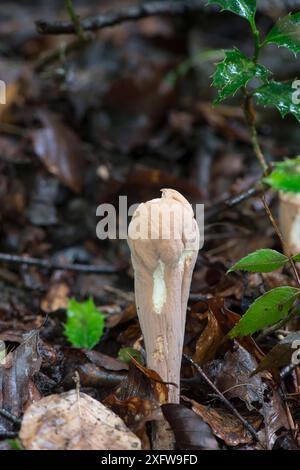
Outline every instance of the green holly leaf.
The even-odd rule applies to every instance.
[[[65,334],[70,342],[74,347],[92,349],[99,341],[103,334],[105,317],[102,313],[98,311],[93,300],[91,298],[83,302],[78,302],[74,299],[70,299],[67,308],[67,321],[65,324]]]
[[[282,117],[284,117],[289,113],[295,116],[300,123],[300,101],[298,97],[299,93],[295,91],[294,82],[277,82],[272,80],[255,90],[254,95],[260,105],[267,106],[275,106],[279,111]]]
[[[254,21],[254,19],[256,12],[256,0],[209,0],[207,4],[217,4],[221,7],[222,11],[227,10],[238,15],[247,19],[250,23]]]
[[[262,45],[271,44],[275,44],[279,47],[283,47],[287,48],[292,51],[296,55],[300,50],[300,12],[296,12],[298,13],[288,15],[283,18],[279,19],[277,23],[275,24],[266,37]]]
[[[253,303],[242,317],[241,319],[229,333],[229,337],[232,338],[239,336],[244,336],[255,333],[257,331],[274,324],[286,317],[300,291],[299,289],[291,287],[282,287],[275,288],[261,296]]]
[[[299,193],[300,191],[300,156],[293,159],[287,159],[282,162],[275,163],[275,168],[272,173],[268,176],[264,178],[264,182],[268,184],[273,188],[281,191]]]
[[[261,249],[249,254],[240,260],[229,269],[228,272],[240,270],[251,272],[260,272],[264,273],[273,271],[282,267],[285,263],[289,261],[288,257],[279,252],[275,250],[269,249]]]
[[[249,80],[253,79],[255,77],[259,78],[265,82],[271,72],[262,65],[256,64],[239,50],[235,48],[236,49],[225,51],[225,59],[221,62],[217,64],[216,70],[213,76],[213,80],[212,84],[217,88],[219,92],[218,96],[214,102],[216,104],[220,103],[221,101],[230,96],[234,96],[237,91],[242,87],[246,86]]]

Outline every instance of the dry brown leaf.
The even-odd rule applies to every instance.
[[[45,110],[39,110],[38,115],[43,128],[32,130],[29,135],[33,144],[34,151],[44,164],[50,173],[56,175],[59,180],[75,192],[80,192],[82,185],[82,171],[84,159],[82,146],[81,142],[73,130],[65,125],[61,120],[59,115]]]
[[[45,297],[41,300],[41,309],[46,312],[53,312],[60,309],[66,309],[68,304],[70,293],[70,289],[67,283],[63,281],[59,282],[56,282],[53,284],[51,286]]]
[[[227,410],[208,407],[191,400],[193,405],[192,409],[197,414],[210,426],[214,434],[225,442],[229,446],[235,446],[243,444],[251,443],[253,439],[249,432],[237,417]],[[247,421],[258,428],[262,421],[262,417],[253,416],[251,420],[247,417]]]
[[[128,429],[120,418],[102,404],[84,393],[78,393],[75,389],[66,393],[51,395],[30,406],[25,412],[19,436],[25,448],[32,450],[138,450],[142,447],[139,438]]]
[[[213,312],[207,311],[207,324],[204,330],[201,334],[196,343],[195,353],[193,359],[197,364],[202,364],[211,360],[215,357],[216,352],[220,345],[221,341],[224,336],[216,318],[212,313]]]
[[[39,337],[38,330],[34,330],[23,335],[21,344],[16,349],[12,351],[1,361],[0,368],[0,407],[19,417],[23,411],[25,406],[33,399],[38,399],[39,397],[34,385],[31,380],[35,373],[39,371],[42,360],[39,351]],[[10,423],[5,419],[0,417],[0,430],[9,430]],[[7,341],[8,335],[2,335],[2,340]],[[18,337],[16,334],[15,337],[11,336],[11,339],[19,341]]]

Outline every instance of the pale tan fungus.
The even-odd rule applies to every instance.
[[[178,403],[180,394],[180,372],[187,306],[192,275],[199,248],[199,230],[190,204],[180,193],[172,189],[163,189],[161,198],[151,200],[138,206],[129,225],[128,237],[135,277],[135,295],[138,314],[144,340],[147,358],[147,366],[157,372],[165,382],[172,383],[177,386],[169,386],[169,402]]]

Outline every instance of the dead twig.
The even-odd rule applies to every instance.
[[[87,273],[92,274],[113,274],[118,273],[124,269],[124,267],[118,266],[99,266],[95,265],[75,264],[63,264],[53,262],[48,259],[41,259],[24,256],[8,254],[4,253],[0,253],[0,263],[3,262],[11,264],[35,266],[43,268],[50,270],[63,270],[79,272]]]
[[[192,358],[183,353],[183,356],[197,371],[200,375],[205,381],[214,391],[219,398],[232,412],[241,422],[254,439],[262,445],[260,441],[259,437],[256,431],[251,424],[249,424],[245,418],[241,415],[231,403],[230,401],[225,398],[223,394],[215,385],[209,378],[200,366],[194,362]]]
[[[21,418],[20,420],[19,418],[8,411],[2,408],[0,408],[0,415],[9,421],[10,421],[14,424],[18,426],[20,426],[21,422]]]
[[[79,25],[82,31],[97,31],[110,26],[114,26],[127,21],[136,20],[152,16],[176,16],[198,11],[203,11],[206,4],[206,0],[187,0],[185,1],[166,1],[154,2],[138,5],[134,5],[123,8],[118,11],[111,11],[101,15],[99,15],[85,19],[78,23],[76,28],[75,27],[74,22],[48,22],[44,20],[36,21],[37,31],[42,34],[76,34]]]
[[[205,213],[206,220],[210,219],[214,217],[219,213],[228,209],[230,209],[238,205],[248,199],[259,195],[263,193],[267,187],[267,186],[260,181],[258,181],[252,186],[246,190],[236,195],[212,205]]]
[[[92,39],[91,37],[85,36],[84,40],[76,38],[76,39],[68,44],[60,46],[59,47],[49,51],[39,57],[34,65],[35,72],[41,72],[45,68],[55,62],[63,59],[75,51],[80,50],[86,47],[91,43]]]
[[[7,439],[13,439],[18,437],[18,433],[17,432],[5,431],[0,431],[0,438]]]

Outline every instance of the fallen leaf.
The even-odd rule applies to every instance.
[[[79,139],[72,129],[66,126],[61,120],[58,114],[44,110],[39,110],[37,115],[41,122],[42,128],[30,131],[29,136],[31,139],[35,153],[39,157],[50,173],[54,174],[60,181],[71,189],[76,192],[80,192],[82,185],[82,170],[84,158],[82,145]]]
[[[200,404],[194,401],[190,400],[193,404],[192,409],[196,413],[209,425],[216,436],[224,441],[229,446],[235,446],[252,442],[253,438],[238,418],[230,412],[221,408],[214,408]],[[253,416],[251,420],[250,416],[246,418],[249,423],[257,429],[258,429],[262,421],[262,417]]]
[[[23,341],[18,347],[7,355],[0,363],[0,408],[3,408],[16,416],[20,416],[22,413],[26,404],[32,400],[29,399],[33,396],[37,398],[31,378],[39,371],[41,364],[41,359],[38,348],[39,340],[39,332],[35,330],[23,335]],[[10,429],[9,424],[5,418],[0,417],[0,428],[4,426],[8,430]]]
[[[51,285],[49,290],[46,295],[41,302],[41,309],[46,312],[52,312],[56,311],[60,309],[66,309],[69,301],[70,292],[70,288],[66,282],[62,281],[60,282],[56,282]]]
[[[168,389],[166,385],[161,378],[157,372],[142,365],[134,358],[131,355],[131,361],[137,369],[143,373],[149,380],[153,391],[154,396],[160,404],[167,403],[168,401]],[[169,386],[176,386],[173,384],[169,384]]]
[[[295,347],[296,344],[300,345],[300,332],[299,331],[290,334],[272,348],[266,356],[262,360],[259,364],[257,368],[252,372],[251,377],[259,372],[266,370],[278,369],[287,365],[291,362],[293,354],[296,353],[297,355],[297,350],[300,347]]]
[[[207,324],[204,330],[201,334],[196,343],[195,351],[193,359],[197,364],[202,364],[211,360],[214,358],[217,351],[224,336],[216,318],[215,317],[212,312],[208,311],[207,314]]]
[[[218,444],[209,426],[205,423],[203,419],[192,410],[183,405],[177,404],[166,404],[161,407],[166,419],[169,423],[175,435],[176,447],[183,450],[218,450],[219,448]]]
[[[51,395],[30,406],[25,412],[19,436],[24,447],[30,450],[137,450],[141,448],[140,440],[128,429],[120,418],[102,404],[86,394],[72,390],[66,393]]]
[[[249,411],[257,411],[264,417],[264,427],[260,433],[262,444],[268,449],[272,448],[277,438],[277,431],[282,428],[289,429],[286,413],[283,406],[281,397],[275,388],[273,384],[263,372],[251,377],[251,373],[257,366],[257,362],[249,352],[239,344],[235,343],[236,349],[234,352],[228,351],[225,355],[223,362],[220,362],[216,376],[216,385],[224,394],[227,399],[239,398],[245,403]]]

